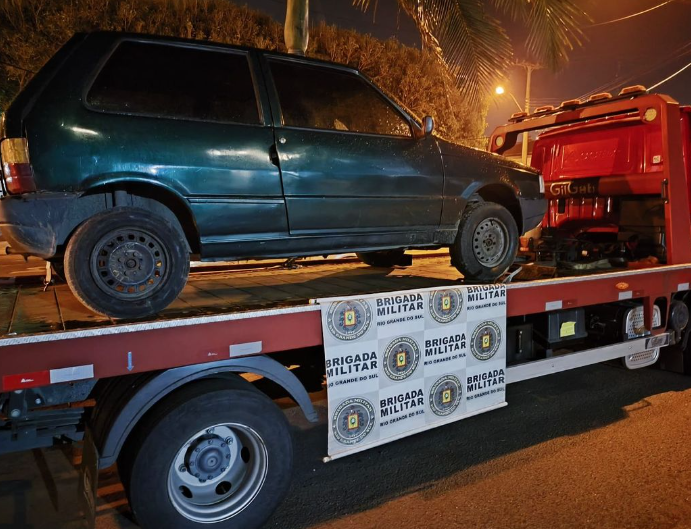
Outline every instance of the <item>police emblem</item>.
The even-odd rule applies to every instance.
[[[461,403],[462,391],[462,385],[459,379],[452,375],[445,375],[437,380],[432,386],[429,397],[430,407],[433,413],[438,416],[445,416],[449,415],[455,411]]]
[[[471,352],[476,359],[484,361],[490,359],[496,354],[501,342],[501,331],[498,325],[491,321],[485,321],[477,326],[473,332],[470,343]]]
[[[463,304],[463,299],[462,292],[456,289],[434,291],[430,292],[429,301],[429,312],[433,319],[442,324],[448,323],[456,319],[462,310]]]
[[[372,319],[372,310],[370,304],[365,300],[346,300],[332,303],[327,314],[327,328],[333,336],[340,340],[348,341],[357,339],[364,335],[369,329]]]
[[[419,363],[420,357],[420,349],[416,341],[408,337],[399,337],[390,342],[385,351],[383,360],[385,374],[392,380],[397,381],[406,379],[414,373]]]
[[[373,405],[366,399],[358,397],[353,397],[342,402],[336,409],[333,415],[332,424],[332,430],[334,437],[339,443],[347,445],[353,445],[359,443],[370,433],[374,426],[375,422],[375,413]]]

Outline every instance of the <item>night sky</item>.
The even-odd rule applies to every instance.
[[[548,104],[558,105],[562,100],[585,96],[596,90],[617,93],[622,87],[637,84],[651,86],[691,62],[691,0],[677,0],[652,11],[628,20],[584,29],[588,38],[583,47],[573,51],[569,65],[560,73],[542,70],[533,73],[531,107]],[[323,20],[342,27],[370,33],[379,38],[395,37],[406,45],[420,46],[420,40],[414,25],[403,13],[399,13],[396,0],[380,0],[375,23],[371,12],[364,14],[353,8],[351,0],[310,0],[311,23],[316,24]],[[661,4],[665,0],[576,0],[593,18],[595,24],[629,15]],[[691,67],[655,90],[670,95],[683,104],[691,104]],[[488,116],[489,131],[518,109],[511,98],[506,96],[495,97]],[[504,86],[522,105],[524,101],[525,79],[524,69],[517,68],[510,71]],[[248,0],[248,6],[264,11],[283,23],[285,13],[285,0]],[[509,22],[506,26],[514,43],[515,54],[520,60],[526,56],[523,47],[524,29]]]

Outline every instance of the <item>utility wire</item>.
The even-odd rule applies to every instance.
[[[578,100],[585,101],[591,95],[604,92],[613,92],[618,88],[634,84],[639,81],[645,76],[691,54],[691,40],[681,45],[669,56],[662,61],[651,66],[639,68],[628,74],[606,82],[596,87],[577,97]],[[531,98],[531,106],[534,108],[551,105],[556,106],[563,101],[563,98],[544,96]],[[649,90],[659,86],[661,82],[656,85],[652,86]]]
[[[657,9],[662,7],[676,0],[667,0],[667,1],[645,10],[622,17],[615,19],[603,22],[592,24],[585,27],[588,28],[606,25],[630,19],[639,16]]]
[[[688,63],[688,64],[666,78],[647,89],[650,91],[658,87],[664,83],[670,80],[678,75],[688,68],[691,67],[691,63]]]
[[[641,79],[645,76],[682,58],[691,54],[691,40],[675,50],[672,55],[659,63],[649,67],[640,68],[627,75],[602,84],[576,98],[584,102],[591,95],[604,92],[612,92],[619,88],[630,84]],[[531,106],[535,108],[550,105],[556,106],[564,99],[546,96],[531,98]],[[666,79],[652,86],[647,90],[652,90],[686,69],[686,68],[691,67],[691,63]]]
[[[644,76],[669,64],[691,53],[691,42],[687,42],[676,50],[672,56],[668,57],[663,61],[650,67],[639,69],[630,74],[601,85],[579,96],[579,99],[583,100],[596,93],[607,92],[632,82],[640,79]]]

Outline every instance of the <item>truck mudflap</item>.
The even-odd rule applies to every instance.
[[[84,439],[83,446],[82,460],[79,469],[78,492],[80,507],[83,514],[84,523],[83,527],[90,529],[94,529],[95,525],[95,508],[97,496],[98,480],[98,468],[99,456],[90,429],[87,427]]]

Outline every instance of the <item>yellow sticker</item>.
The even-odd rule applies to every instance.
[[[353,413],[348,416],[348,429],[351,430],[359,428],[359,418],[357,413]]]
[[[354,326],[356,323],[356,315],[354,310],[346,310],[344,314],[344,322],[346,327]]]
[[[576,334],[575,326],[577,322],[573,321],[562,322],[560,329],[560,338],[572,336]]]

